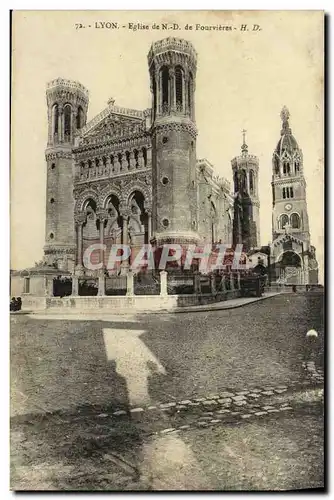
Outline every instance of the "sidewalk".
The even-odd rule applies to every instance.
[[[241,297],[234,299],[208,304],[192,306],[178,308],[171,311],[165,311],[168,312],[176,313],[195,312],[202,312],[215,310],[219,310],[232,309],[240,307],[278,295],[283,292],[266,292],[260,297]],[[165,312],[164,310],[160,312]]]
[[[177,314],[184,313],[215,311],[232,309],[245,306],[249,304],[279,295],[284,292],[266,292],[260,297],[241,297],[224,301],[217,302],[209,304],[199,305],[180,307],[172,309],[152,309],[131,311],[121,309],[116,312],[106,310],[90,310],[84,311],[70,310],[66,308],[55,310],[24,311],[25,314],[40,319],[61,319],[106,320],[112,320],[121,316],[130,318],[134,318],[139,315]]]

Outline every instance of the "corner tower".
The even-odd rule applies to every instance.
[[[233,236],[233,247],[237,244],[243,244],[245,252],[260,245],[260,227],[259,212],[260,208],[258,184],[259,170],[259,161],[257,157],[248,153],[248,147],[245,140],[245,130],[243,130],[243,143],[241,147],[241,155],[236,157],[231,161],[234,185],[234,194],[235,198],[234,207]]]
[[[196,144],[197,130],[195,122],[194,98],[197,61],[197,55],[191,43],[182,39],[172,38],[167,38],[152,44],[148,58],[152,97],[152,183],[153,205],[152,222],[153,240],[159,246],[165,243],[195,243],[199,241],[198,231],[196,165]]]
[[[60,269],[66,271],[73,271],[76,250],[75,241],[74,217],[73,178],[74,174],[73,170],[72,151],[76,131],[86,125],[88,104],[88,92],[80,83],[58,78],[47,85],[46,95],[48,112],[48,139],[46,151],[47,177],[46,204],[46,228],[44,252],[46,262],[51,265],[55,265]]]
[[[284,106],[281,112],[282,126],[280,139],[273,154],[272,167],[272,195],[273,201],[272,224],[272,231],[273,241],[286,232],[287,230],[305,242],[310,242],[309,225],[306,198],[306,184],[303,172],[303,154],[296,141],[289,126],[289,119],[290,115],[288,109]]]

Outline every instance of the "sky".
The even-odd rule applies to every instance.
[[[271,191],[272,155],[280,136],[281,124],[280,113],[284,104],[290,110],[290,127],[303,152],[311,241],[317,250],[321,282],[323,278],[324,240],[324,180],[323,33],[322,12],[318,11],[166,11],[18,11],[13,14],[11,169],[11,268],[18,269],[31,266],[43,256],[45,221],[47,110],[45,93],[47,82],[58,77],[79,81],[90,91],[88,121],[104,109],[111,96],[117,105],[138,109],[149,108],[151,103],[147,58],[151,43],[167,36],[177,36],[192,42],[198,54],[195,101],[198,132],[197,158],[206,158],[214,165],[215,173],[232,180],[231,159],[240,154],[243,128],[247,130],[246,140],[250,153],[259,157],[259,177],[261,245],[271,241]],[[180,30],[152,30],[153,23],[179,23]],[[95,28],[109,21],[119,23],[119,29]],[[129,29],[129,23],[140,23],[150,29]],[[218,26],[231,26],[233,30],[200,28]],[[241,25],[247,25],[247,30],[240,30]],[[193,24],[193,31],[184,28]],[[76,23],[86,27],[77,29]],[[260,28],[253,30],[254,23]]]

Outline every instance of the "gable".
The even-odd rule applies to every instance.
[[[114,105],[109,105],[109,106],[87,123],[85,127],[78,131],[77,138],[79,144],[88,140],[96,138],[111,138],[145,132],[146,127],[146,113],[143,111],[134,110],[126,108],[122,108]]]

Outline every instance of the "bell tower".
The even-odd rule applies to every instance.
[[[48,114],[48,140],[45,154],[46,158],[47,178],[46,203],[46,227],[44,253],[46,262],[51,265],[55,265],[62,271],[72,271],[74,266],[76,248],[75,243],[73,183],[73,169],[72,150],[76,132],[86,124],[88,105],[88,91],[78,82],[58,78],[50,82],[47,86],[46,94]]]
[[[167,38],[152,44],[148,58],[152,97],[152,183],[153,205],[152,221],[153,239],[157,246],[167,243],[195,243],[199,240],[198,231],[196,169],[196,144],[197,130],[195,122],[195,110],[194,99],[197,59],[197,55],[191,43],[183,39]]]
[[[259,170],[259,161],[257,157],[248,153],[248,148],[245,137],[246,131],[243,129],[243,143],[241,147],[241,155],[237,156],[231,161],[232,167],[234,186],[234,195],[235,199],[234,204],[233,239],[233,245],[239,244],[243,244],[245,252],[260,245],[260,227],[259,212],[260,208],[258,184]]]
[[[288,230],[292,234],[304,241],[309,243],[310,239],[309,225],[306,198],[306,184],[303,172],[303,156],[302,151],[292,133],[289,123],[290,114],[287,108],[284,106],[281,112],[282,127],[280,139],[273,154],[272,167],[272,196],[273,200],[272,223],[272,229],[273,241]]]

